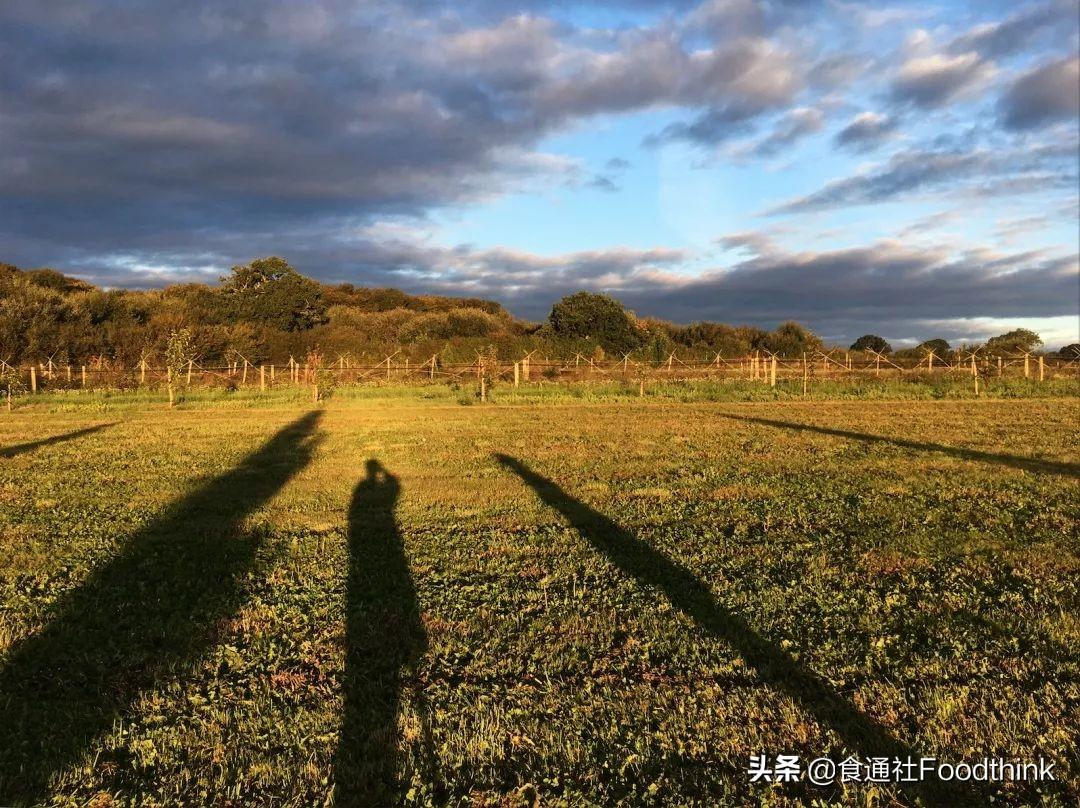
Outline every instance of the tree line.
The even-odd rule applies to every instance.
[[[205,363],[237,361],[284,363],[290,357],[350,355],[355,361],[378,360],[395,351],[421,362],[436,354],[443,362],[474,361],[478,351],[494,350],[507,357],[537,350],[549,356],[585,355],[595,360],[630,355],[661,363],[673,351],[696,356],[744,356],[756,350],[794,358],[826,347],[810,329],[790,320],[772,330],[710,322],[682,325],[635,315],[610,296],[580,291],[555,303],[546,322],[532,323],[514,317],[499,304],[485,299],[408,294],[396,289],[322,284],[297,272],[281,257],[267,257],[236,267],[216,285],[185,283],[149,291],[102,289],[52,269],[22,270],[10,264],[0,264],[0,358],[11,364],[52,360],[59,364],[98,361],[126,367],[165,358],[170,336],[183,329],[190,335],[191,353]],[[885,339],[868,334],[851,345],[851,350],[923,357],[931,349],[942,360],[953,355],[953,347],[941,339],[928,340],[916,348],[893,351]],[[1003,353],[1032,352],[1042,345],[1037,334],[1019,328],[988,341],[984,348]],[[1066,347],[1066,356],[1080,356],[1080,345]]]

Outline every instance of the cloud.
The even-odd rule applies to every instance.
[[[906,60],[900,67],[891,84],[891,98],[897,103],[928,109],[940,107],[986,83],[994,74],[994,67],[973,51],[954,55],[936,54],[914,56]]]
[[[1004,150],[956,148],[950,149],[909,149],[895,153],[888,161],[853,176],[830,182],[817,191],[787,201],[766,212],[771,215],[803,213],[850,206],[889,202],[917,192],[947,191],[954,194],[964,191],[984,195],[1003,193],[1021,194],[1074,187],[1077,180],[1075,160],[1076,139],[1070,142]]]
[[[957,253],[943,245],[915,246],[887,240],[867,246],[818,252],[785,252],[766,240],[764,250],[734,265],[658,289],[633,288],[630,283],[621,298],[640,312],[660,314],[684,322],[706,319],[771,326],[791,317],[839,340],[847,342],[868,331],[898,339],[931,337],[924,328],[925,320],[958,321],[973,317],[1012,318],[1076,317],[1075,302],[1080,291],[1080,268],[1075,255],[1035,251],[1005,253],[983,250]],[[753,249],[754,241],[742,237],[739,245]],[[949,336],[971,333],[959,325]]]
[[[1070,36],[1074,36],[1078,23],[1076,6],[1074,0],[1061,0],[1057,2],[1043,3],[1020,9],[1005,19],[979,24],[950,43],[949,50],[956,53],[977,52],[985,58],[998,59],[1011,55],[1028,47],[1033,40],[1047,33],[1056,34],[1066,43]]]
[[[872,112],[862,112],[857,115],[842,129],[834,137],[833,143],[841,148],[856,152],[867,152],[873,150],[892,137],[897,129],[898,123],[896,119],[892,117]]]
[[[809,107],[799,107],[787,113],[778,121],[770,135],[756,144],[752,150],[753,154],[763,157],[771,157],[791,147],[804,138],[821,130],[825,122],[825,114],[821,109]]]
[[[169,249],[180,226],[202,231],[227,226],[255,237],[288,221],[297,224],[408,213],[421,216],[438,207],[475,204],[539,181],[566,182],[578,170],[535,152],[541,139],[591,116],[671,106],[704,112],[723,110],[741,125],[789,104],[800,87],[796,55],[776,41],[739,27],[702,46],[666,22],[587,30],[497,4],[473,3],[466,12],[451,4],[348,3],[343,0],[317,0],[300,11],[288,0],[257,0],[187,3],[165,0],[149,16],[104,0],[43,4],[13,0],[0,10],[0,52],[3,56],[0,179],[0,232],[6,240],[45,245],[53,232],[55,244],[33,263],[64,254],[63,234],[53,229],[57,214],[79,218],[58,229],[81,239],[96,231],[110,232],[117,252],[129,252],[149,229],[158,228],[159,249]]]
[[[1003,125],[1012,130],[1029,129],[1060,121],[1075,121],[1080,113],[1080,58],[1074,56],[1055,60],[1035,68],[1016,79],[1004,93],[999,102],[999,112]]]

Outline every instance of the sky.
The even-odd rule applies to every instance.
[[[1080,1],[860,3],[845,0],[555,1],[157,0],[5,0],[0,6],[0,259],[26,268],[49,266],[107,287],[152,288],[183,281],[214,282],[234,265],[278,254],[319,280],[497,299],[519,316],[541,320],[558,297],[583,288],[612,294],[641,316],[773,326],[794,318],[835,343],[875,332],[900,347],[933,337],[973,342],[1015,327],[1033,328],[1052,347],[1080,340],[1080,123]]]

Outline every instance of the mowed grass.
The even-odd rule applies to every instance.
[[[687,403],[654,400],[466,407],[418,392],[391,398],[339,396],[320,408],[286,396],[226,408],[212,402],[176,409],[140,400],[121,406],[28,407],[0,417],[0,804],[450,805],[769,805],[960,804],[1073,805],[1080,796],[1077,731],[1080,726],[1080,408],[1075,399],[999,401]],[[947,791],[870,785],[750,784],[746,769],[751,754],[818,756],[930,754],[954,763],[992,757],[1054,760],[1057,781]]]

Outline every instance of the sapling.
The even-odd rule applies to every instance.
[[[165,352],[165,361],[167,372],[167,385],[170,407],[175,406],[177,389],[183,387],[183,371],[188,362],[193,359],[192,336],[188,328],[171,331],[167,342]]]

